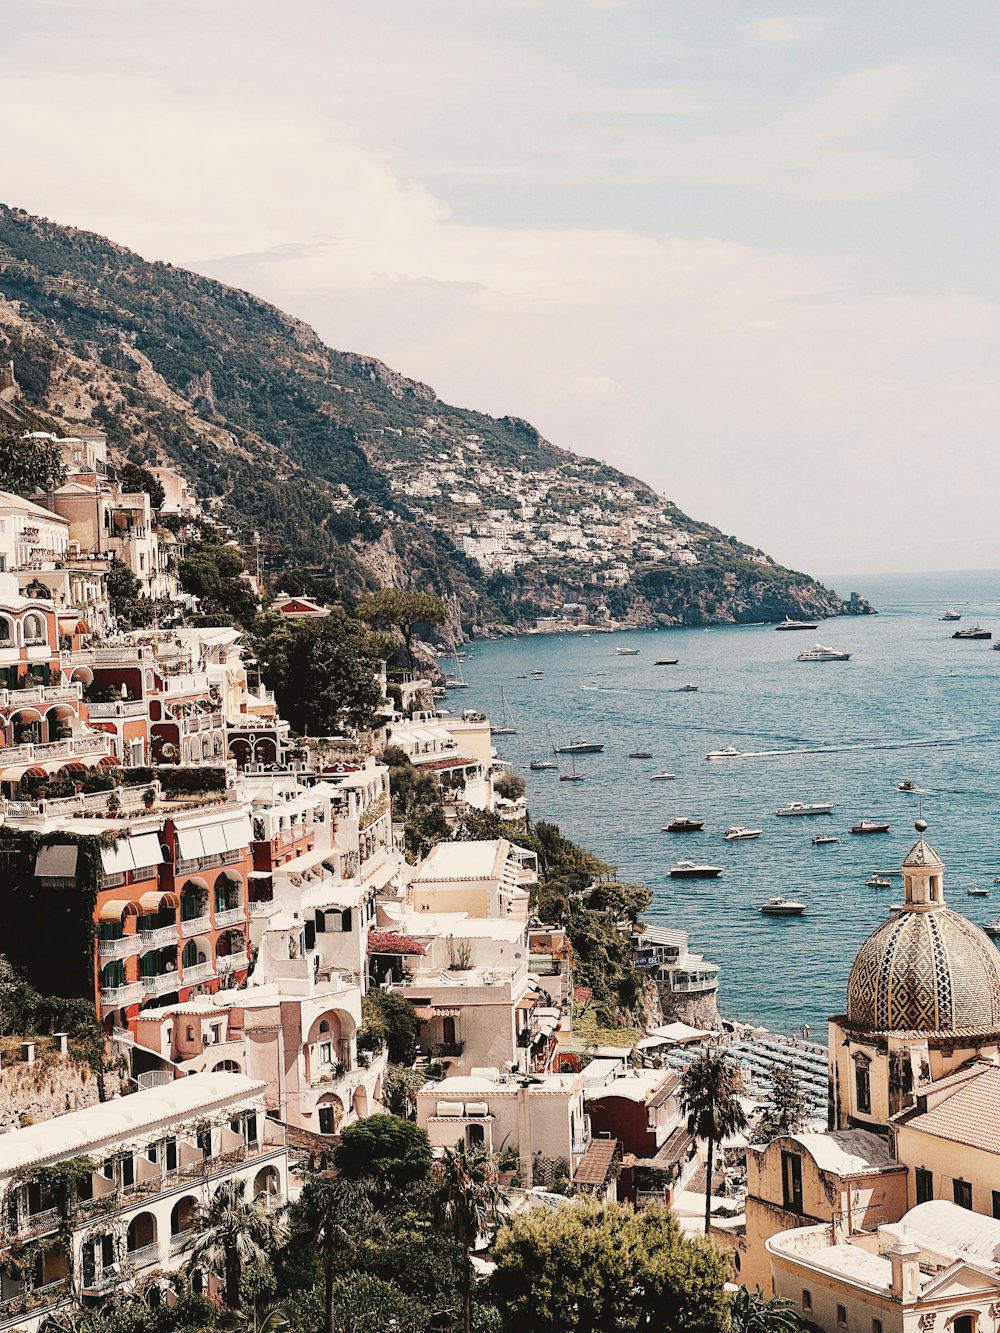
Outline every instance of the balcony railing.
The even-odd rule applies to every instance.
[[[277,912],[280,907],[280,903],[276,900],[264,900],[252,901],[248,904],[249,908],[249,913],[252,918],[265,918],[270,916]]]
[[[105,1008],[117,1008],[139,1003],[146,993],[141,983],[131,983],[116,987],[101,988],[101,1005]]]
[[[18,745],[0,747],[0,763],[7,765],[32,761],[53,760],[93,754],[108,755],[110,740],[104,733],[100,735],[77,737],[51,742],[29,742]]]
[[[191,1247],[196,1233],[194,1227],[191,1227],[170,1237],[170,1243],[169,1250],[171,1256],[179,1255]]]
[[[243,952],[226,955],[218,955],[216,965],[220,976],[229,974],[235,971],[245,970],[249,964],[248,952]]]
[[[181,921],[181,934],[185,939],[208,932],[212,929],[211,918],[207,914]]]
[[[144,950],[148,948],[165,946],[177,943],[179,938],[177,924],[171,924],[152,929],[145,929],[141,930],[142,947]]]
[[[38,703],[48,704],[79,701],[82,697],[82,687],[79,683],[67,686],[39,686],[31,689],[15,690],[0,689],[0,708],[11,708]]]
[[[183,967],[183,980],[181,984],[188,985],[212,979],[216,976],[216,969],[214,964],[206,961],[191,966]]]
[[[102,959],[120,959],[132,956],[139,952],[142,941],[138,935],[128,935],[115,939],[98,939],[98,956]]]
[[[215,925],[217,929],[221,929],[240,924],[246,920],[247,912],[242,904],[235,907],[215,911]]]
[[[145,701],[141,700],[120,700],[112,702],[94,702],[89,704],[89,712],[92,719],[106,720],[122,717],[134,717],[147,716],[147,705]]]
[[[179,982],[179,977],[176,971],[141,977],[141,984],[145,995],[160,995],[177,989]]]
[[[24,1219],[24,1223],[19,1229],[19,1234],[37,1235],[56,1228],[60,1222],[60,1213],[58,1208],[52,1208],[30,1214]]]
[[[129,1261],[134,1268],[146,1267],[160,1262],[160,1248],[158,1243],[153,1243],[129,1251],[127,1256]]]
[[[451,1057],[459,1057],[463,1054],[464,1048],[464,1042],[442,1042],[431,1044],[431,1055],[436,1058]]]

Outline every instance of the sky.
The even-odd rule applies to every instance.
[[[104,234],[139,251],[248,289],[310,322],[331,346],[377,356],[457,404],[530,419],[551,442],[639,475],[687,511],[809,572],[998,568],[996,496],[1000,494],[997,219],[1000,178],[1000,9],[993,0],[841,0],[808,5],[700,0],[198,0],[35,0],[5,13],[0,51],[1,196],[5,203]]]

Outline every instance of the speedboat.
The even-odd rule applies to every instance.
[[[706,759],[711,760],[739,757],[741,753],[735,748],[731,746],[718,750],[709,752],[706,756]]]
[[[663,827],[661,831],[665,831],[673,833],[685,833],[699,831],[703,830],[704,820],[696,820],[685,817],[678,817]]]
[[[680,687],[678,692],[697,692],[698,686],[692,683],[687,683]]]
[[[968,629],[960,630],[953,633],[952,638],[960,640],[988,640],[992,639],[992,633],[978,625]]]
[[[890,829],[892,825],[888,822],[873,821],[868,819],[861,819],[857,824],[851,827],[850,832],[857,835],[887,833]]]
[[[897,790],[901,792],[910,793],[916,792],[917,790],[916,784],[910,780],[905,780],[897,783]]]
[[[838,843],[838,838],[834,836],[825,834],[818,834],[811,839],[812,845],[816,846],[829,845]]]
[[[877,872],[873,872],[871,876],[865,881],[866,887],[873,888],[892,888],[892,882],[890,879],[880,876]]]
[[[762,914],[786,917],[803,915],[805,909],[805,904],[795,901],[787,900],[782,897],[775,897],[770,899],[758,909]]]
[[[809,804],[795,801],[791,801],[785,806],[777,809],[774,813],[778,816],[807,816],[829,814],[833,808],[833,803],[813,803]]]
[[[614,655],[619,656],[628,656],[639,655],[640,650],[638,648],[630,647],[616,647],[614,651]]]
[[[749,840],[759,838],[764,830],[747,828],[743,826],[731,826],[723,836],[727,841],[742,840]]]
[[[1000,938],[1000,917],[997,917],[983,925],[982,929],[985,934],[992,939]]]
[[[631,759],[648,759],[653,757],[651,752],[643,750],[630,752],[628,757]]]
[[[658,659],[653,664],[657,666],[670,665],[674,665],[678,664],[679,659]]]
[[[670,878],[716,878],[723,873],[723,867],[693,863],[689,861],[681,861],[669,869]]]
[[[818,623],[795,620],[786,615],[785,619],[773,627],[777,631],[808,630],[812,630],[818,628]]]
[[[967,896],[974,897],[989,897],[989,890],[985,888],[974,887],[967,889]]]
[[[941,621],[959,621],[962,614],[953,609],[948,609],[941,617]]]
[[[602,753],[604,749],[604,744],[577,739],[555,749],[555,753],[572,755],[583,754]]]
[[[796,662],[815,662],[848,661],[852,654],[817,643],[814,647],[797,655]]]
[[[664,772],[651,775],[650,781],[659,781],[674,780],[676,775],[674,773]]]
[[[544,673],[542,670],[536,669],[529,672],[529,677],[533,679],[537,679],[543,677]]]
[[[554,760],[533,760],[529,765],[530,771],[548,771],[557,769],[558,765]]]

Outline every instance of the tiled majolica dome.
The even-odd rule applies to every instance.
[[[903,865],[907,901],[861,945],[848,982],[847,1015],[850,1022],[868,1031],[952,1031],[962,1029],[1000,1029],[1000,953],[982,930],[944,905],[942,887],[943,863],[922,838],[912,849]]]

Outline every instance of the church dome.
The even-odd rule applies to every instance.
[[[850,1022],[868,1031],[952,1031],[962,1029],[1000,1029],[1000,953],[983,931],[944,904],[942,888],[943,863],[922,838],[903,862],[906,901],[866,939],[857,956],[848,982],[847,1015]]]

